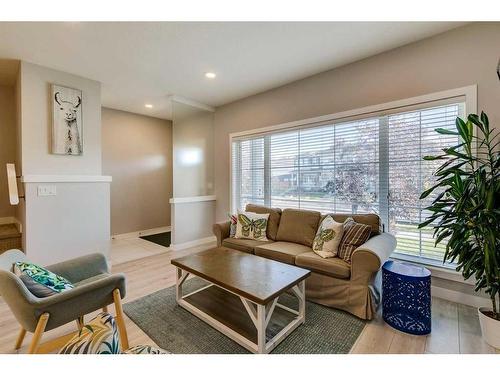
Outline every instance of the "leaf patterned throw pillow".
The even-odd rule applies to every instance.
[[[339,223],[334,220],[329,214],[322,221],[318,229],[315,237],[313,243],[313,251],[317,254],[323,258],[328,258],[335,257],[337,254],[339,245],[341,241],[343,233],[343,223]]]
[[[14,272],[23,282],[31,293],[36,296],[41,298],[56,294],[73,288],[74,286],[66,279],[46,269],[35,264],[23,262],[16,262],[14,265]]]
[[[138,345],[133,347],[126,350],[126,351],[122,352],[122,354],[172,354],[160,348],[153,347],[148,345]]]
[[[99,314],[87,324],[83,326],[81,330],[76,334],[60,349],[59,354],[120,354],[121,352],[118,332],[114,318],[109,314],[104,312]]]
[[[232,238],[234,238],[236,233],[237,220],[237,216],[233,214],[229,214],[228,212],[228,216],[230,221],[230,233],[229,237]]]
[[[238,211],[237,224],[236,229],[236,233],[235,238],[249,239],[261,241],[267,241],[267,226],[269,214],[260,214],[249,212],[242,212]]]

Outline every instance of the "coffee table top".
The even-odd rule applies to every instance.
[[[219,247],[195,254],[171,260],[173,265],[254,302],[260,304],[266,304],[284,292],[309,276],[311,272],[309,270],[227,248]]]

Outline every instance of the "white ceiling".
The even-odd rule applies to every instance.
[[[171,118],[168,95],[177,95],[213,106],[218,106],[342,65],[458,27],[464,23],[440,22],[386,22],[270,23],[225,23],[127,22],[119,23],[111,22],[95,23],[79,22],[57,23],[25,23],[3,22],[0,26],[0,58],[20,59],[93,79],[102,82],[102,102],[104,106],[164,118]],[[217,73],[216,79],[210,80],[203,76],[208,70]],[[154,109],[144,108],[145,103],[153,103]]]

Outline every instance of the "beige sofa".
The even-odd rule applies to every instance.
[[[390,234],[381,232],[380,218],[374,214],[359,214],[355,215],[335,214],[329,214],[337,221],[342,222],[348,217],[352,217],[355,221],[372,226],[372,233],[370,239],[363,245],[357,248],[353,253],[351,264],[337,257],[325,259],[315,254],[312,250],[312,243],[322,217],[319,212],[293,209],[280,210],[248,204],[245,211],[260,213],[269,213],[267,232],[268,242],[245,239],[230,238],[230,222],[214,224],[213,231],[217,238],[218,246],[223,246],[309,269],[313,272],[306,282],[306,298],[313,302],[347,311],[363,319],[372,319],[380,298],[379,282],[375,281],[383,263],[387,260],[396,247],[396,238]]]

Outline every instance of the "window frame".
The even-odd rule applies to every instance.
[[[356,109],[295,121],[239,132],[229,134],[229,148],[230,152],[229,169],[229,190],[230,212],[234,212],[233,175],[233,141],[240,139],[247,139],[255,137],[263,136],[274,133],[280,133],[289,130],[306,129],[312,127],[316,127],[333,122],[338,123],[359,120],[372,117],[387,117],[392,114],[397,113],[414,111],[432,106],[433,104],[438,105],[455,102],[459,99],[464,102],[464,113],[466,117],[471,113],[477,113],[477,84],[463,87],[437,92]],[[435,261],[417,257],[413,257],[402,254],[393,254],[393,257],[404,260],[408,260],[412,262],[439,267]],[[452,266],[443,263],[440,267],[449,268]]]

